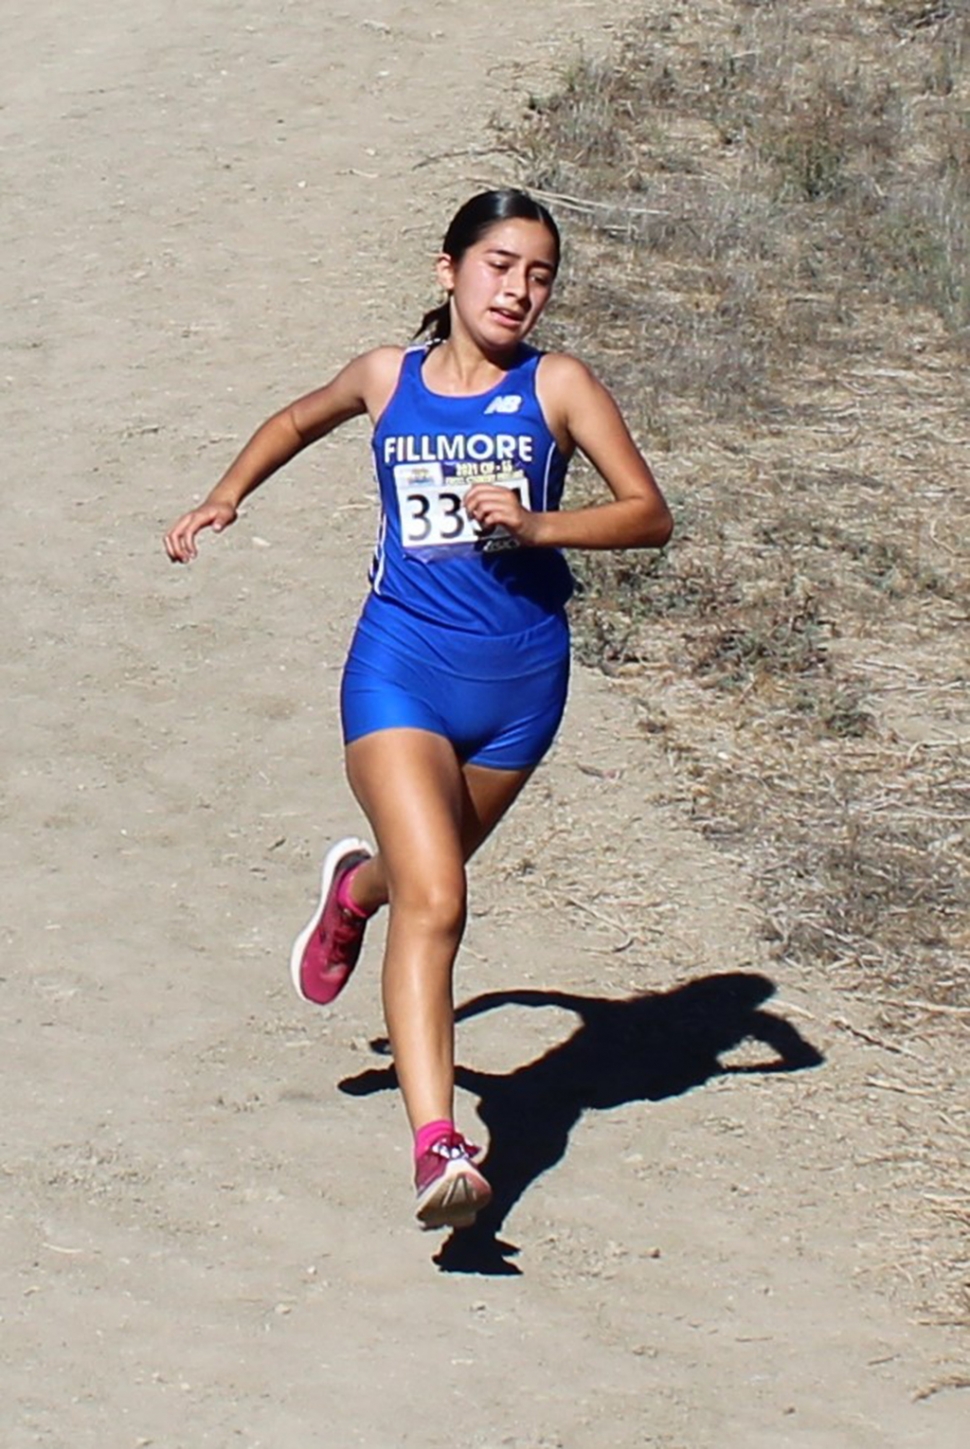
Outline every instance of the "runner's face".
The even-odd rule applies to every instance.
[[[466,250],[457,264],[445,255],[438,259],[439,282],[453,297],[455,312],[466,330],[487,346],[509,347],[523,340],[536,324],[551,294],[557,263],[555,242],[542,222],[514,218],[492,226],[480,240]]]

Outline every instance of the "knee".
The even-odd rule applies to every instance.
[[[466,919],[467,900],[466,877],[463,869],[456,869],[449,872],[438,872],[429,876],[409,874],[404,880],[392,883],[390,894],[390,905],[393,918],[427,934],[443,937],[457,937],[461,935]]]

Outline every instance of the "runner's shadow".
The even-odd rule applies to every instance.
[[[493,1200],[471,1228],[451,1233],[434,1259],[443,1271],[498,1275],[520,1271],[508,1260],[519,1250],[499,1238],[504,1221],[531,1184],[565,1156],[570,1132],[587,1110],[604,1110],[637,1101],[658,1101],[685,1093],[715,1077],[730,1074],[764,1074],[800,1070],[820,1065],[825,1058],[785,1020],[759,1008],[775,991],[772,981],[756,973],[733,972],[702,977],[665,993],[642,993],[624,998],[587,997],[551,990],[520,989],[482,994],[461,1006],[455,1016],[459,1022],[503,1006],[556,1007],[577,1013],[581,1022],[567,1039],[509,1074],[499,1075],[458,1067],[455,1082],[479,1097],[479,1114],[489,1133],[490,1147],[482,1167],[494,1190]],[[396,1085],[393,1067],[369,1069],[338,1084],[350,1095],[367,1095]],[[765,1045],[773,1055],[754,1065],[721,1065],[720,1057],[750,1039]],[[387,1042],[380,1039],[371,1044],[377,1052],[387,1052]]]

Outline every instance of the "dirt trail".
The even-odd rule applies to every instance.
[[[886,1273],[916,1206],[887,1202],[886,1154],[901,1149],[918,1096],[890,1096],[880,1049],[847,1032],[813,982],[770,979],[739,863],[698,840],[661,750],[637,731],[634,704],[600,680],[579,677],[562,742],[474,876],[474,910],[459,991],[478,1004],[460,1030],[464,1123],[491,1131],[500,1210],[469,1243],[436,1241],[412,1229],[404,1120],[378,1054],[377,945],[337,1015],[301,1011],[284,978],[288,940],[306,912],[324,842],[355,821],[336,750],[335,689],[375,521],[362,429],[321,446],[275,481],[236,529],[189,571],[167,568],[157,540],[163,523],[209,484],[243,435],[277,402],[317,382],[354,350],[408,333],[427,301],[421,271],[455,202],[504,174],[484,122],[546,86],[575,39],[602,47],[630,7],[557,0],[477,7],[438,0],[317,7],[173,1],[169,6],[56,3],[7,7],[0,128],[8,171],[0,236],[7,500],[4,572],[3,1065],[0,1443],[93,1449],[445,1445],[546,1449],[955,1447],[966,1442],[965,1344],[945,1325],[916,1323],[916,1295]],[[605,870],[622,883],[610,907],[588,903]]]

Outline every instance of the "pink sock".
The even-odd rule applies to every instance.
[[[450,1119],[438,1119],[424,1125],[415,1132],[414,1153],[416,1159],[420,1158],[434,1143],[444,1136],[454,1133],[454,1122]]]
[[[365,910],[355,903],[349,893],[349,886],[360,865],[356,865],[346,872],[338,882],[337,893],[337,902],[341,908],[360,919],[368,919],[371,913]]]

